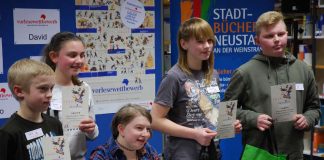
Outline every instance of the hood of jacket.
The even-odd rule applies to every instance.
[[[270,78],[270,74],[272,70],[276,71],[277,69],[278,68],[283,66],[284,64],[286,67],[286,72],[289,82],[289,68],[290,64],[294,63],[296,60],[296,58],[291,54],[287,52],[285,53],[284,57],[273,57],[267,56],[263,54],[262,55],[262,51],[261,53],[257,54],[256,55],[252,57],[252,59],[263,62],[264,63],[267,65],[268,65],[267,73],[268,79]]]

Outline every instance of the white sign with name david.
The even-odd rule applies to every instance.
[[[14,10],[13,8],[14,30],[14,38],[15,44],[47,44],[50,40],[53,35],[60,31],[60,21],[59,10],[57,9],[31,9],[15,8]]]

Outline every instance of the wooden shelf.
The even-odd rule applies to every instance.
[[[324,65],[316,65],[316,69],[324,69]]]
[[[318,132],[323,133],[324,131],[324,126],[322,126],[316,125],[314,129],[315,129],[315,132]]]
[[[170,0],[163,0],[163,5],[165,6],[169,6],[170,4]]]
[[[313,37],[309,36],[302,36],[304,37],[299,37],[296,39],[301,40],[308,40],[309,38],[309,40]],[[324,36],[315,36],[315,39],[324,39]],[[293,37],[292,36],[288,36],[288,39],[293,39]]]
[[[324,157],[324,153],[313,153],[313,156],[320,157]],[[308,150],[304,149],[303,154],[308,155],[310,155],[310,150]]]
[[[320,94],[319,97],[319,99],[324,99],[324,94]]]

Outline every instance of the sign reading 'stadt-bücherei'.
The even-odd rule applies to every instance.
[[[14,32],[14,40],[15,44],[44,44],[48,43],[51,37],[55,34],[60,31],[60,18],[59,13],[60,13],[58,9],[33,9],[15,8],[13,10]]]

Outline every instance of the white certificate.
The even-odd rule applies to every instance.
[[[55,136],[53,137],[43,137],[42,140],[42,144],[44,159],[47,160],[70,160],[70,153],[69,146],[66,140],[63,136]]]
[[[62,120],[64,135],[69,136],[71,136],[79,130],[79,125],[82,119],[89,117],[89,111],[88,113],[89,103],[89,90],[87,87],[81,86],[73,86],[69,87],[62,87]]]
[[[286,84],[279,85],[273,86],[271,86],[271,93],[272,113],[272,117],[274,121],[274,122],[278,122],[293,121],[294,117],[297,113],[296,100],[296,87],[295,83],[290,83]]]
[[[217,138],[220,139],[231,138],[235,136],[235,132],[234,123],[236,119],[237,105],[237,100],[232,100],[234,101],[230,101],[220,102],[219,111],[218,123],[217,132]]]

